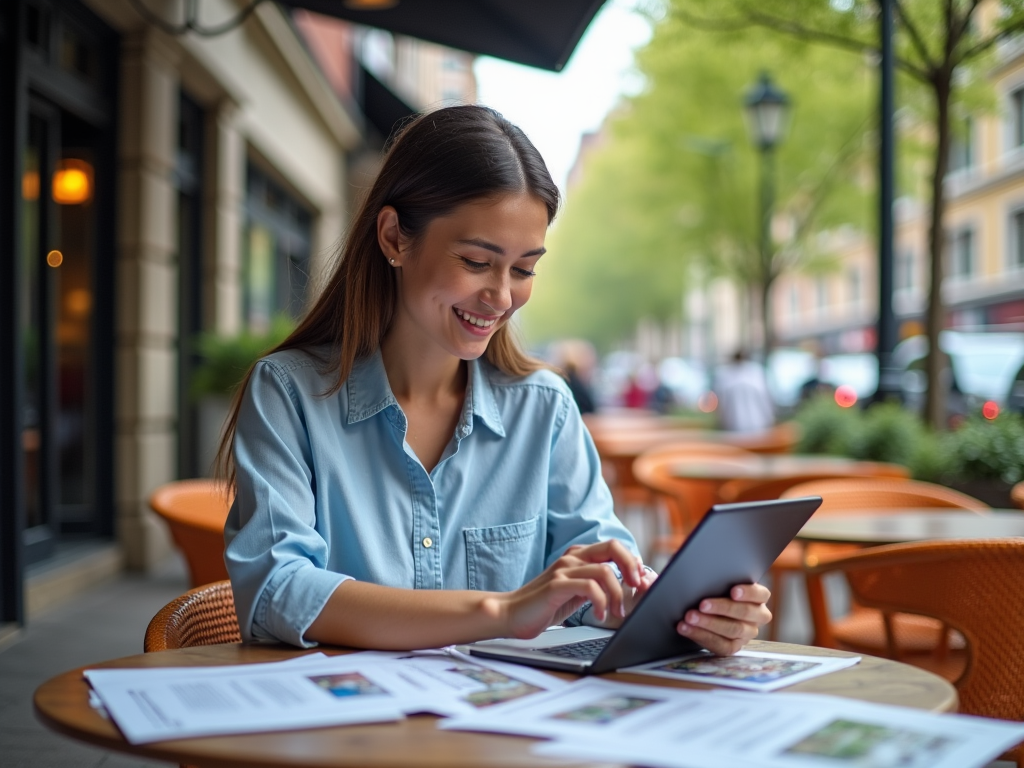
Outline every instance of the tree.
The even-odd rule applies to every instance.
[[[941,380],[943,358],[938,341],[945,320],[941,289],[944,273],[944,220],[946,204],[944,182],[948,169],[954,111],[960,98],[969,94],[998,42],[1024,30],[1024,0],[890,0],[896,21],[895,65],[925,89],[930,99],[929,114],[923,115],[931,127],[933,146],[929,179],[930,213],[928,251],[931,274],[927,321],[930,354],[926,365],[929,384],[926,405],[927,420],[939,429],[945,423],[945,391],[935,384]],[[812,41],[864,54],[878,55],[880,43],[874,23],[878,15],[879,0],[678,0],[670,5],[670,12],[694,28],[734,33],[756,27],[782,33],[802,42]]]
[[[727,35],[697,31],[671,12],[658,21],[651,41],[636,57],[646,87],[605,121],[601,146],[587,158],[581,183],[569,192],[565,209],[556,223],[526,319],[527,332],[533,341],[564,335],[583,335],[606,344],[623,338],[643,315],[664,320],[679,315],[684,288],[694,272],[728,277],[755,298],[743,303],[767,325],[767,295],[779,274],[798,269],[824,269],[831,263],[814,238],[816,228],[848,224],[864,228],[870,221],[864,173],[856,173],[870,146],[864,137],[871,112],[871,72],[865,63],[816,45],[795,44],[786,37],[753,30]],[[790,133],[777,151],[779,167],[778,213],[790,226],[788,235],[775,242],[770,261],[763,265],[759,250],[759,158],[744,126],[743,95],[765,68],[794,97]]]

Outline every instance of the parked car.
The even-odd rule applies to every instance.
[[[776,348],[768,356],[766,368],[767,385],[777,407],[784,409],[792,409],[800,402],[802,386],[817,374],[817,358],[813,353],[797,348]]]
[[[1024,364],[1024,333],[943,331],[940,335],[940,344],[951,363],[944,373],[942,385],[948,392],[947,409],[950,416],[961,415],[978,410],[986,402],[991,401],[1002,408],[1012,401],[1011,396],[1015,379]],[[920,411],[923,407],[928,384],[925,366],[928,349],[928,339],[924,336],[914,336],[898,344],[893,355],[893,366],[901,370],[900,389],[905,405],[909,408]]]

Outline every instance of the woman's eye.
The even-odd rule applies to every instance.
[[[512,269],[516,273],[521,277],[532,277],[536,275],[535,271],[517,267]]]
[[[490,267],[489,263],[476,261],[463,257],[461,258],[467,266],[474,269],[482,269]]]

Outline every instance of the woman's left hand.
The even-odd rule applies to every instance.
[[[728,598],[707,598],[702,600],[697,610],[689,610],[677,626],[677,631],[717,655],[731,655],[737,652],[750,640],[756,637],[760,627],[771,621],[772,615],[766,606],[771,592],[761,584],[746,584],[733,587]]]
[[[718,655],[732,655],[758,634],[759,628],[770,621],[772,616],[766,605],[771,592],[759,583],[734,586],[728,598],[709,598],[702,600],[697,610],[688,611],[676,627],[679,633]],[[654,572],[645,571],[641,587],[625,591],[626,613],[630,613],[658,576]],[[605,621],[596,625],[615,629],[622,624],[622,619],[610,614]]]

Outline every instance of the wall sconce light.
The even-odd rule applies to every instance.
[[[68,205],[88,203],[91,199],[93,191],[93,167],[86,161],[75,159],[64,159],[59,165],[53,176],[52,185],[52,196],[55,203]]]

